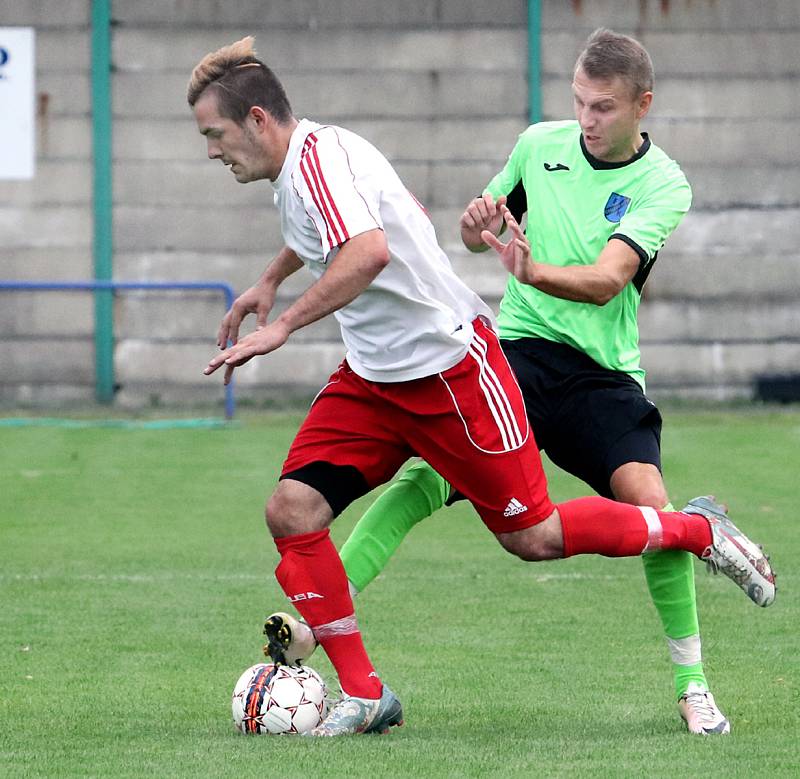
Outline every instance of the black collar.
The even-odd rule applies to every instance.
[[[619,162],[608,162],[600,160],[594,156],[587,150],[582,133],[580,136],[580,143],[581,149],[586,159],[594,170],[600,170],[617,169],[628,165],[640,159],[649,149],[651,145],[648,133],[642,132],[643,143],[635,154],[627,160]]]

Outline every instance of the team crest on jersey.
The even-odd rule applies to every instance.
[[[612,192],[607,201],[604,208],[604,214],[606,219],[613,223],[619,223],[627,210],[630,203],[630,198],[615,192]]]

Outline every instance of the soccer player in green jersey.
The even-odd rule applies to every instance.
[[[572,87],[576,120],[536,123],[521,134],[503,169],[465,210],[460,223],[463,242],[474,253],[494,248],[510,273],[498,319],[503,348],[521,386],[535,439],[555,464],[585,481],[601,495],[639,506],[672,510],[661,472],[659,411],[644,393],[644,374],[640,361],[637,313],[643,286],[662,246],[691,205],[691,189],[679,167],[639,129],[653,98],[653,70],[648,52],[634,39],[601,29],[592,34],[576,63]],[[662,551],[642,555],[647,583],[664,628],[671,657],[680,713],[692,733],[727,734],[731,725],[717,707],[703,671],[691,554],[681,551]],[[365,514],[340,552],[353,592],[361,591],[380,572],[409,529],[453,498],[449,484],[423,461],[406,470]],[[273,639],[284,623],[282,637],[288,642],[292,626],[301,657],[313,650],[311,633],[286,615],[267,619]],[[511,240],[505,245],[496,236],[510,227]],[[517,223],[527,214],[525,234]]]

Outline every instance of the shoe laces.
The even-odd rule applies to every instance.
[[[710,695],[707,691],[694,691],[686,693],[684,697],[689,708],[704,722],[714,723],[722,716]]]
[[[713,575],[724,574],[741,586],[748,583],[752,576],[750,568],[747,564],[738,564],[726,555],[712,543],[707,549],[702,558],[707,565],[709,570]]]
[[[713,575],[724,574],[741,586],[748,583],[752,577],[751,569],[746,565],[738,565],[732,561],[720,556],[722,559],[716,559],[712,556],[705,560],[709,570]]]

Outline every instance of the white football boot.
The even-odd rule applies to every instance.
[[[264,654],[270,657],[275,665],[300,665],[312,655],[318,645],[317,641],[310,626],[303,620],[299,620],[287,613],[277,612],[267,617],[263,631],[268,640],[263,648]]]
[[[706,548],[701,557],[713,573],[722,573],[732,580],[759,606],[766,607],[773,603],[776,591],[775,576],[767,556],[760,547],[748,539],[729,519],[724,506],[716,502],[713,496],[702,496],[692,499],[683,510],[684,513],[701,515],[709,521],[712,537],[712,544]]]
[[[690,733],[702,735],[724,735],[730,733],[730,723],[716,705],[713,695],[695,682],[689,684],[686,692],[679,698],[678,705],[681,716],[685,722]]]

